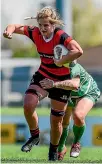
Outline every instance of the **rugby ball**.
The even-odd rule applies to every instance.
[[[67,55],[69,51],[68,50],[66,47],[60,44],[59,44],[55,46],[54,49],[54,58],[58,60],[60,60],[63,56]],[[62,66],[68,67],[69,65],[69,63],[67,63]]]
[[[61,57],[68,54],[68,49],[64,46],[60,44],[59,44],[55,46],[54,49],[54,58],[59,60],[59,59],[63,58]]]

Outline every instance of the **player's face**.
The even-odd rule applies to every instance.
[[[39,28],[41,33],[44,37],[49,38],[53,32],[55,27],[54,26],[54,25],[49,22],[48,18],[42,18],[44,19],[40,19],[38,20]]]

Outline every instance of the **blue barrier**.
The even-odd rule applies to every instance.
[[[82,147],[83,146],[102,146],[102,128],[101,130],[102,124],[102,117],[89,117],[89,115],[86,119],[86,129],[84,134],[81,140]],[[24,117],[20,116],[2,116],[1,118],[1,122],[2,124],[13,123],[18,125],[18,132],[16,132],[18,136],[22,136],[24,135],[26,140],[28,137],[29,139],[30,134],[29,133],[28,127]],[[49,135],[50,131],[50,118],[47,116],[41,116],[43,117],[39,117],[39,123],[40,131],[43,132],[47,132],[46,135],[45,135],[49,143],[50,133]],[[23,128],[20,127],[19,124],[22,125],[26,125],[26,127],[23,131]],[[74,121],[71,121],[70,128],[72,131],[73,122]],[[94,129],[95,127],[95,131]],[[19,131],[19,135],[18,133]]]

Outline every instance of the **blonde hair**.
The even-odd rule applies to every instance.
[[[51,23],[57,25],[64,25],[63,21],[60,19],[60,17],[56,11],[56,10],[51,7],[48,6],[43,8],[38,12],[36,17],[37,21],[42,18],[48,18],[50,22]]]

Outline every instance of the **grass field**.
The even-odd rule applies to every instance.
[[[24,153],[20,151],[21,147],[21,145],[2,145],[1,147],[1,151],[2,163],[43,163],[41,164],[46,163],[48,163],[47,159],[48,153],[48,147],[46,146],[41,146],[41,147],[39,146],[33,147],[32,151],[28,153]],[[102,148],[82,148],[82,150],[80,156],[77,158],[71,158],[69,157],[69,153],[68,151],[64,159],[61,163],[91,163],[89,162],[96,163],[102,163]],[[69,146],[68,149],[69,150],[70,150]]]
[[[48,163],[47,159],[48,153],[48,146],[42,146],[34,147],[32,151],[29,153],[25,153],[21,152],[21,145],[6,144],[2,144],[4,145],[1,145],[1,157],[2,163],[34,163],[39,163],[43,164],[44,163]],[[70,163],[68,164],[75,163],[102,163],[102,147],[93,147],[87,148],[83,147],[80,156],[77,158],[76,159],[72,158],[69,157],[69,151],[66,155],[64,161],[60,162],[63,163]],[[10,116],[23,116],[23,108],[1,108],[1,115],[3,116],[7,115]],[[37,112],[39,116],[48,116],[50,113],[50,109],[46,108],[37,108]],[[102,117],[102,108],[93,109],[89,112],[88,116],[97,116]],[[70,150],[70,148],[67,149]],[[53,163],[52,161],[51,163]]]
[[[1,113],[2,117],[4,115],[17,115],[15,116],[19,115],[17,116],[21,115],[19,116],[23,115],[23,108],[1,108]],[[48,116],[50,113],[50,109],[46,108],[37,108],[36,110],[39,116]],[[102,118],[102,108],[94,108],[89,112],[88,116],[101,116]]]

